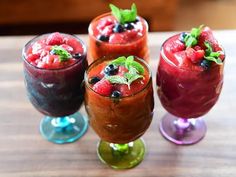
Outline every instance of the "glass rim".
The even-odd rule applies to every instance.
[[[93,90],[88,82],[88,74],[90,69],[94,67],[92,66],[96,66],[96,64],[100,62],[101,64],[103,61],[110,60],[111,58],[111,61],[113,57],[108,56],[104,56],[104,57],[97,59],[90,64],[86,70],[84,74],[84,78],[85,86],[94,93],[100,96],[111,99],[111,97],[109,96],[105,96],[100,94]],[[131,95],[125,96],[119,98],[120,100],[123,99],[131,97],[136,95],[140,93],[145,91],[145,90],[152,82],[152,74],[151,69],[147,62],[143,59],[140,58],[136,56],[134,56],[135,60],[137,60],[143,64],[145,64],[143,65],[147,68],[148,74],[148,79],[149,79],[146,85],[140,90]]]
[[[164,48],[165,43],[166,43],[173,37],[180,35],[182,33],[178,33],[169,37],[162,43],[160,53],[161,57],[163,58],[165,62],[174,67],[180,69],[178,70],[186,71],[190,71],[190,70],[179,67],[169,60],[165,53],[163,48]],[[224,48],[220,45],[219,46],[221,47],[224,54],[224,58],[222,62],[223,62],[223,66],[224,65],[226,56],[225,53],[225,52]],[[191,72],[200,72],[196,70],[195,70],[191,70]],[[221,65],[217,65],[217,64],[213,66],[213,68]]]
[[[46,36],[47,36],[53,33],[55,32],[52,32],[52,33],[48,33],[37,35],[28,41],[24,46],[22,50],[21,57],[24,62],[28,65],[39,70],[56,71],[65,70],[71,68],[76,65],[84,61],[85,59],[86,61],[87,52],[87,48],[84,42],[78,37],[74,34],[70,34],[64,33],[59,32],[60,34],[65,35],[72,37],[73,37],[82,45],[83,51],[82,58],[78,60],[74,63],[71,65],[65,66],[67,67],[57,68],[51,68],[49,69],[45,68],[41,68],[34,65],[29,62],[26,58],[26,48],[30,46],[30,44],[34,44],[32,43],[37,41],[35,40],[41,37]]]
[[[139,38],[135,40],[124,44],[116,43],[112,44],[107,42],[104,42],[99,40],[93,35],[92,24],[96,21],[103,17],[105,17],[113,14],[110,13],[112,12],[106,12],[108,13],[104,13],[98,16],[93,19],[92,20],[89,25],[88,29],[88,33],[89,37],[91,37],[97,41],[102,42],[100,43],[105,43],[106,45],[119,46],[128,46],[132,44],[132,43],[136,43],[137,41],[142,40],[146,35],[147,37],[147,35],[149,28],[147,21],[142,17],[140,16],[136,16],[141,19],[142,19],[144,23],[146,28],[145,33],[144,35],[143,35]]]

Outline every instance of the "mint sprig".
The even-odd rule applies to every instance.
[[[60,46],[55,45],[55,46],[52,47],[50,52],[53,54],[59,55],[59,61],[62,62],[66,61],[70,58],[72,58],[72,55],[62,47]]]
[[[120,9],[114,5],[112,4],[109,5],[112,12],[112,13],[118,21],[122,24],[124,24],[128,22],[132,22],[135,21],[137,14],[137,8],[135,4],[133,3],[130,10],[128,9]]]
[[[215,52],[214,52],[212,47],[210,43],[208,42],[206,42],[204,43],[206,47],[207,47],[205,51],[205,56],[203,57],[207,60],[214,62],[219,65],[222,65],[223,63],[221,59],[218,57],[221,55],[219,51]]]
[[[140,78],[143,78],[144,68],[141,64],[135,61],[133,56],[126,57],[128,58],[122,56],[110,62],[109,64],[114,64],[118,66],[125,66],[128,70],[128,72],[123,75],[125,76],[117,76],[119,75],[111,76],[106,76],[106,79],[113,84],[126,84],[130,90],[130,85],[136,80]]]
[[[198,41],[198,37],[200,36],[202,29],[204,26],[205,25],[201,25],[197,28],[192,28],[191,32],[187,34],[186,35],[184,38],[184,42],[186,47],[192,47],[196,45],[197,45]]]

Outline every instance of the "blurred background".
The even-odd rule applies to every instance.
[[[103,13],[111,11],[108,6],[110,2],[122,8],[130,8],[132,2],[135,2],[138,8],[138,13],[146,19],[150,26],[150,32],[158,31],[189,30],[191,27],[203,24],[207,25],[214,29],[236,29],[236,0],[0,0],[0,35],[20,35],[39,34],[56,31],[78,34],[83,33],[87,33],[87,29],[90,21],[95,17]]]

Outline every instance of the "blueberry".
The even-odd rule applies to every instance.
[[[104,70],[104,73],[109,76],[110,75],[115,75],[118,71],[118,67],[117,66],[113,64],[110,64],[106,66]]]
[[[182,32],[179,37],[179,40],[184,43],[184,39],[187,35],[187,33],[186,32]]]
[[[210,67],[211,63],[210,61],[206,60],[202,60],[200,64],[200,66],[201,66],[206,70]]]
[[[109,41],[109,36],[103,35],[99,35],[97,38],[98,40],[106,42]]]
[[[130,30],[134,28],[134,27],[133,23],[125,23],[124,25],[125,29]]]
[[[96,76],[92,76],[94,77],[90,77],[88,81],[89,84],[94,84],[98,82],[99,80],[100,82],[100,78]]]
[[[73,54],[72,57],[76,59],[80,59],[82,55],[79,53],[75,53],[77,54]]]
[[[139,22],[140,21],[138,17],[137,16],[134,22],[135,23]]]
[[[113,91],[111,95],[111,98],[119,98],[121,95],[122,94],[118,91]]]
[[[124,28],[121,24],[117,23],[113,28],[113,32],[115,33],[119,33],[124,32]]]

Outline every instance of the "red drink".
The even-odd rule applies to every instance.
[[[23,50],[24,69],[25,81],[28,97],[31,102],[36,109],[47,116],[42,120],[40,130],[45,138],[55,143],[66,143],[74,141],[84,134],[87,128],[87,120],[78,113],[74,114],[80,107],[83,101],[84,95],[83,78],[86,67],[87,69],[86,48],[82,41],[75,36],[67,34],[57,33],[52,33],[50,34],[46,34],[36,37],[26,44]]]
[[[110,13],[106,13],[97,17],[90,23],[89,30],[89,61],[91,62],[101,57],[106,56],[117,57],[123,55],[125,56],[134,55],[144,59],[148,62],[149,54],[147,43],[148,24],[142,17],[138,17],[133,21],[122,24],[118,21],[116,17]]]
[[[143,135],[149,126],[152,120],[154,104],[152,82],[151,74],[149,68],[144,62],[137,58],[134,61],[140,64],[144,69],[140,78],[134,80],[129,86],[125,84],[121,84],[121,80],[116,84],[110,77],[122,77],[128,75],[126,74],[131,72],[123,64],[121,65],[111,64],[111,58],[97,60],[92,64],[87,71],[85,79],[86,84],[85,105],[87,111],[90,119],[90,124],[95,131],[103,141],[101,141],[98,151],[103,151],[104,148],[111,149],[110,143],[117,144],[125,144],[134,141],[134,146],[143,146],[138,138]],[[108,164],[113,157],[112,156],[108,163],[105,158],[103,152],[100,152],[100,158]],[[144,154],[139,150],[140,156]],[[126,154],[131,156],[131,152]],[[134,157],[133,161],[138,157]],[[108,144],[104,141],[110,142]],[[118,168],[124,168],[122,167],[115,167]]]
[[[164,42],[161,49],[160,60],[157,72],[157,77],[158,95],[163,106],[168,112],[177,117],[184,119],[184,123],[188,121],[185,119],[197,118],[207,113],[215,104],[219,97],[222,88],[223,80],[224,54],[223,50],[214,37],[211,30],[206,26],[200,33],[194,46],[186,46],[186,42],[183,41],[183,35],[188,33],[182,33],[171,37]],[[213,55],[217,56],[217,62],[206,59],[213,59]],[[165,124],[163,119],[161,127],[164,123]],[[210,45],[209,49],[208,43]],[[176,144],[181,144],[181,142]]]

